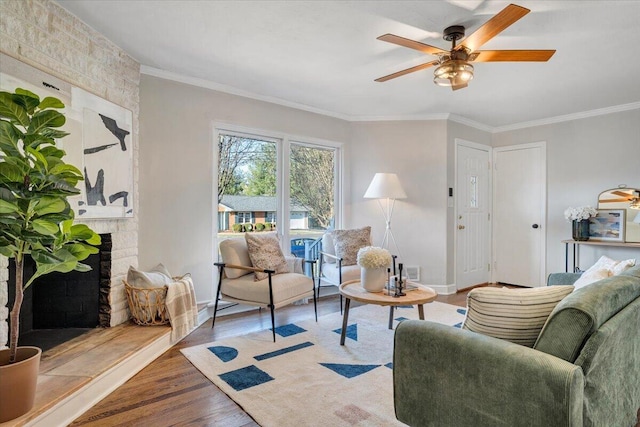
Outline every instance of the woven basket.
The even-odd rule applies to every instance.
[[[124,282],[129,306],[133,321],[139,325],[163,325],[169,323],[169,317],[165,305],[165,301],[167,290],[167,286],[156,288],[138,288],[130,286],[125,280]]]

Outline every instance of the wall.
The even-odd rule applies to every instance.
[[[212,300],[215,285],[213,264],[217,257],[217,245],[215,241],[215,217],[214,186],[217,182],[213,165],[218,163],[214,158],[215,142],[213,138],[214,123],[224,123],[292,135],[342,142],[349,141],[349,124],[342,120],[162,79],[143,74],[141,81],[140,178],[140,265],[147,268],[163,261],[172,274],[192,273],[198,301]]]
[[[542,141],[547,141],[547,190],[548,194],[547,207],[547,273],[564,271],[564,246],[560,240],[571,238],[571,225],[563,216],[565,208],[589,205],[597,208],[598,193],[625,183],[629,187],[640,188],[640,109],[627,111],[494,134],[492,138],[493,147],[498,147]],[[607,255],[615,259],[640,258],[637,250],[582,246],[581,251],[581,259],[580,266],[584,269],[593,264],[600,255]]]
[[[352,135],[348,148],[350,159],[345,173],[351,187],[345,198],[350,210],[347,226],[354,227],[372,225],[374,245],[380,245],[385,231],[384,219],[376,200],[362,198],[376,172],[388,172],[397,174],[407,195],[406,199],[396,201],[392,219],[392,230],[401,255],[400,260],[406,265],[420,265],[420,283],[438,286],[446,285],[447,257],[446,237],[447,233],[447,122],[443,120],[423,121],[363,122],[352,123]],[[392,253],[398,253],[392,243],[389,247]]]
[[[1,0],[0,5],[0,51],[49,74],[95,94],[132,111],[134,120],[134,179],[137,179],[137,144],[139,97],[139,64],[132,58],[100,34],[83,23],[56,3],[48,0]],[[128,319],[127,306],[122,280],[130,263],[137,266],[137,246],[138,218],[124,220],[86,221],[98,233],[113,233],[112,293],[111,298],[114,311],[111,322],[115,325]],[[0,348],[6,341],[6,316],[6,260],[0,260]],[[137,201],[133,208],[137,210]],[[136,192],[134,199],[139,199]]]

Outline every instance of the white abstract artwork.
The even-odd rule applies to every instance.
[[[131,111],[77,88],[72,88],[72,109],[77,112],[82,111],[82,169],[84,181],[80,197],[76,198],[76,210],[78,218],[118,218],[133,217],[133,156],[132,133],[132,115]]]

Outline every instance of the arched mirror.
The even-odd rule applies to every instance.
[[[625,209],[626,213],[625,236],[625,242],[640,242],[640,189],[636,188],[628,188],[622,185],[621,187],[607,190],[601,192],[598,198],[598,209]]]

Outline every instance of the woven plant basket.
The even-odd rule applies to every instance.
[[[133,321],[139,325],[163,325],[169,323],[169,317],[165,305],[165,301],[167,290],[167,286],[156,288],[138,288],[131,286],[125,281],[124,281],[128,302]]]

